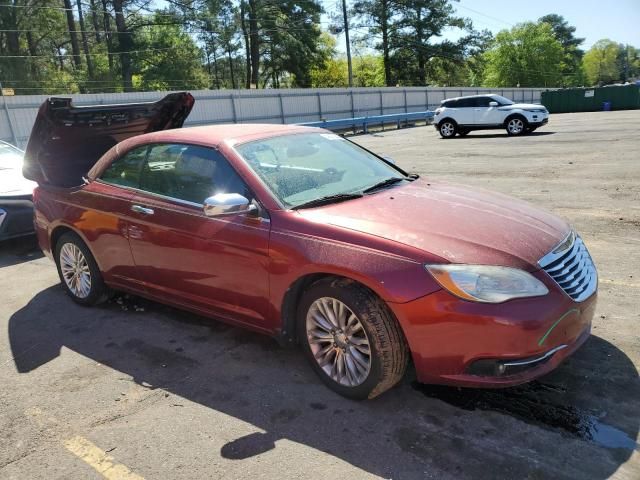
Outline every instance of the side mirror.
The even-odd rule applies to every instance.
[[[500,104],[496,103],[498,102],[493,101],[489,102],[489,106],[492,107],[496,107]]]
[[[249,202],[248,198],[236,193],[220,193],[205,199],[203,208],[204,212],[207,217],[214,217],[237,214],[249,213],[257,210],[257,207]]]
[[[388,162],[394,165],[396,164],[396,161],[392,158],[390,156],[382,155],[381,157]]]

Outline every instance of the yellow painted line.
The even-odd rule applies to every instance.
[[[88,440],[80,436],[76,436],[64,442],[64,447],[93,468],[105,478],[109,480],[144,480],[144,478],[134,473],[124,465],[116,463],[113,457],[109,455]]]

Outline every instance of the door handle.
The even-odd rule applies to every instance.
[[[138,205],[134,205],[130,208],[133,212],[140,213],[146,215],[152,215],[154,214],[154,210],[150,208],[148,208]]]

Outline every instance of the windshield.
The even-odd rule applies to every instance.
[[[6,144],[0,144],[0,170],[19,170],[22,168],[23,160],[23,153],[18,149],[10,145]]]
[[[404,175],[393,167],[357,145],[331,133],[311,133],[279,136],[241,144],[235,148],[280,201],[289,209],[329,196],[358,193],[381,182],[391,178],[404,179]]]
[[[514,103],[513,101],[509,99],[499,95],[492,95],[491,98],[495,101],[499,103],[501,105],[513,105]]]

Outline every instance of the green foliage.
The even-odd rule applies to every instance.
[[[561,69],[562,73],[562,86],[580,86],[585,84],[585,77],[582,68],[582,59],[584,52],[578,47],[584,42],[584,38],[579,38],[575,37],[576,28],[569,25],[567,21],[562,16],[555,14],[549,14],[540,18],[538,22],[543,22],[550,25],[556,38],[562,45],[564,56]]]
[[[323,6],[331,6],[339,11],[332,21],[339,32],[342,22],[341,4],[312,0],[169,0],[162,10],[145,0],[12,0],[6,4],[21,8],[0,8],[0,81],[19,94],[93,92],[116,92],[132,90],[172,90],[214,88],[244,88],[322,87],[344,87],[348,84],[346,58],[337,52],[335,38],[320,29]],[[603,39],[585,54],[580,48],[584,40],[575,36],[576,30],[561,15],[547,14],[536,23],[522,24],[493,38],[490,32],[476,30],[468,19],[459,16],[454,8],[456,0],[351,0],[350,22],[352,37],[354,86],[377,87],[386,85],[499,86],[565,86],[624,81],[640,77],[640,50]],[[80,51],[80,56],[72,56],[72,36]],[[65,5],[74,11],[69,19],[63,9]],[[455,32],[457,40],[448,40],[450,32]]]
[[[583,60],[583,66],[588,82],[593,85],[599,85],[613,82],[621,79],[618,61],[620,50],[620,46],[616,43],[608,39],[602,39],[595,43],[585,54]]]
[[[144,30],[135,37],[135,50],[147,50],[143,55],[138,54],[134,55],[134,69],[137,73],[136,88],[140,90],[167,90],[200,89],[208,87],[209,80],[202,67],[203,53],[191,37],[182,30],[179,24],[160,24],[167,21],[167,16],[157,16],[153,19],[158,23],[153,30]],[[167,11],[160,13],[166,15]]]
[[[484,76],[484,85],[492,87],[528,87],[557,86],[562,82],[562,64],[564,56],[562,45],[555,35],[551,26],[545,22],[535,23],[529,22],[517,25],[510,30],[503,30],[497,34],[493,46],[485,54],[486,66]]]
[[[360,55],[353,57],[352,62],[354,87],[381,87],[385,86],[384,66],[382,57],[377,55]],[[348,86],[348,69],[346,56],[330,58],[322,67],[316,67],[312,69],[312,87],[321,88],[344,88]]]

